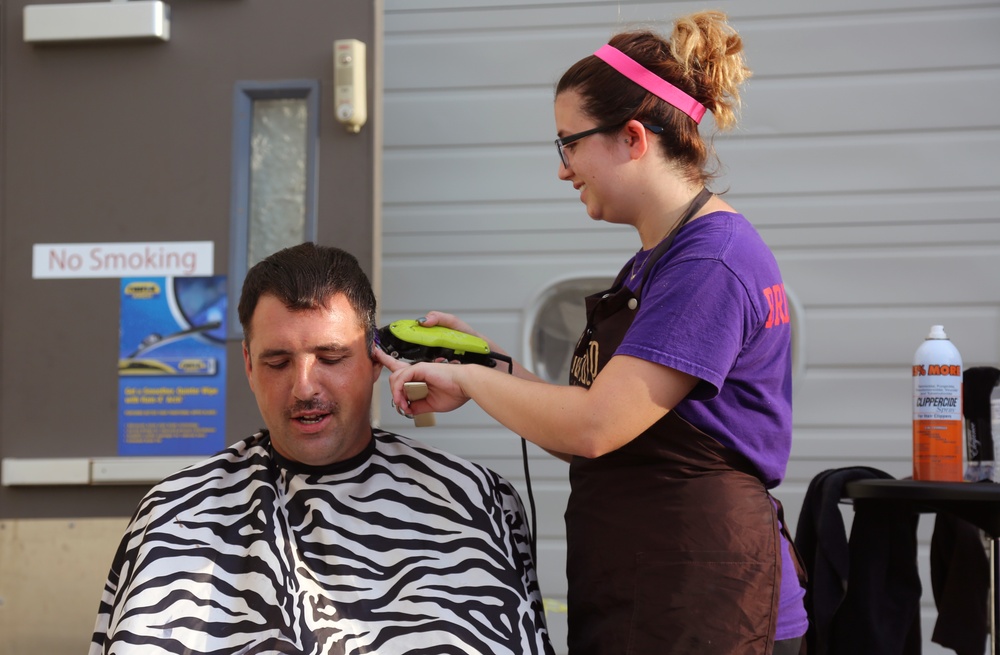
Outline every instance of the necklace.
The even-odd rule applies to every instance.
[[[644,251],[641,251],[636,254],[633,260],[630,276],[630,280],[634,280],[637,274],[641,272],[652,251],[652,249]]]
[[[669,247],[677,233],[707,202],[713,195],[707,188],[703,187],[701,191],[696,195],[687,208],[684,214],[677,223],[658,244],[657,246],[649,250],[638,252],[633,260],[630,276],[630,281],[634,279],[643,269],[654,251],[659,249],[659,245],[664,245],[664,251]]]

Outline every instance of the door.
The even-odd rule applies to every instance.
[[[74,471],[89,458],[118,455],[118,378],[120,277],[33,277],[33,248],[40,244],[143,244],[208,243],[213,259],[209,275],[229,275],[229,306],[235,306],[243,273],[262,240],[248,235],[252,223],[264,231],[264,249],[310,239],[353,252],[372,275],[377,265],[374,235],[378,225],[375,183],[378,110],[374,106],[381,4],[343,0],[204,0],[163,5],[168,31],[152,38],[73,41],[26,41],[24,11],[30,0],[1,0],[0,81],[2,203],[0,213],[0,454],[6,465],[31,460],[42,465],[50,484],[0,485],[0,519],[128,516],[148,484],[98,486],[57,473],[64,464]],[[366,81],[369,120],[357,133],[344,128],[334,113],[334,41],[354,38],[367,46],[367,64],[358,79]],[[225,343],[225,444],[247,437],[263,425],[243,373],[238,325],[231,325]],[[268,139],[281,141],[287,128],[302,142],[292,152],[290,183],[254,168]],[[157,7],[157,2],[89,3],[110,24],[108,10]],[[301,212],[294,230],[266,233],[285,218],[289,196]],[[270,187],[280,198],[269,204],[254,200],[256,191]],[[85,26],[79,15],[63,28],[78,36]]]

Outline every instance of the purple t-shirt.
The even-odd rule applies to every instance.
[[[672,410],[687,422],[748,459],[757,468],[768,489],[777,486],[783,479],[790,453],[792,428],[791,391],[791,324],[783,283],[775,258],[752,225],[741,214],[715,212],[693,221],[681,229],[669,251],[655,262],[646,281],[634,321],[616,352],[656,363],[690,374],[700,380],[691,394]],[[787,540],[782,539],[782,580],[776,639],[795,638],[805,633],[807,621],[802,599],[804,594],[795,574]],[[641,251],[634,260],[636,276],[625,281],[633,290],[643,275],[644,259],[650,251]]]

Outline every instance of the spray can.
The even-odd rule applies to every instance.
[[[913,474],[914,480],[935,481],[963,481],[962,453],[964,448],[963,432],[962,393],[963,374],[961,356],[940,325],[933,325],[926,339],[915,353],[913,364]]]
[[[971,482],[992,481],[997,475],[997,457],[1000,444],[1000,376],[1000,369],[988,366],[973,366],[965,369],[963,375],[963,413],[965,421],[966,454],[965,480]]]

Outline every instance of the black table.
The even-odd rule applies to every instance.
[[[997,655],[997,630],[1000,625],[1000,552],[1000,484],[877,479],[866,479],[849,482],[845,487],[845,496],[856,501],[892,502],[907,510],[919,513],[931,513],[946,512],[968,521],[985,532],[990,539],[990,653]]]

